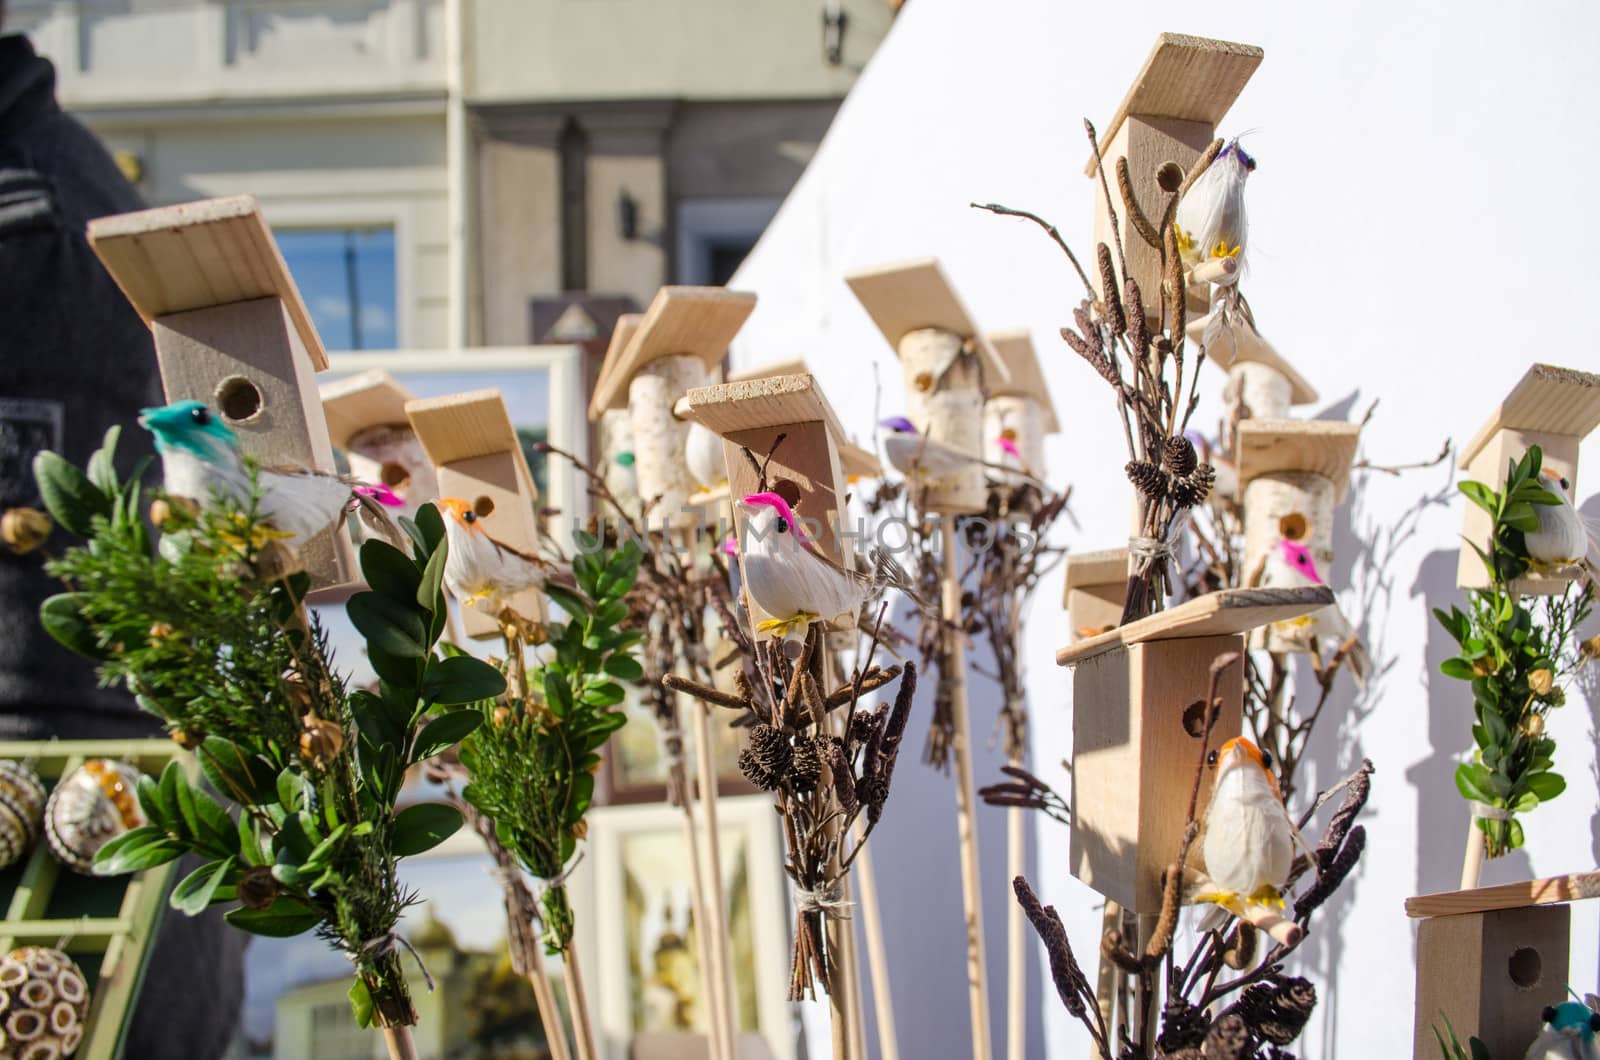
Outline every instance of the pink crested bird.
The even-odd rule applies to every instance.
[[[739,504],[746,517],[743,558],[745,586],[755,604],[771,618],[758,623],[757,630],[784,640],[786,654],[798,655],[809,623],[855,613],[873,590],[872,577],[845,570],[821,554],[803,528],[787,501],[778,493],[764,492],[745,496]]]
[[[1261,584],[1268,587],[1289,588],[1326,585],[1310,549],[1303,543],[1284,537],[1269,549],[1263,569]],[[1349,639],[1354,629],[1335,603],[1308,614],[1274,624],[1279,633],[1308,647],[1313,638],[1324,648],[1337,648]],[[1361,684],[1368,670],[1368,659],[1359,641],[1348,655],[1352,673]]]

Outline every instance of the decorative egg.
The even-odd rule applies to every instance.
[[[727,481],[727,476],[722,439],[707,427],[697,422],[691,424],[687,434],[686,447],[686,463],[691,473],[703,489],[708,490],[716,488]]]
[[[52,850],[64,865],[82,874],[91,874],[94,855],[107,841],[147,822],[135,795],[140,773],[131,765],[106,759],[90,759],[60,782],[50,796],[45,816],[45,831]]]
[[[0,1056],[12,1060],[56,1060],[72,1056],[82,1040],[90,993],[84,975],[69,956],[59,950],[42,947],[24,947],[12,951],[0,964]]]
[[[25,855],[39,838],[46,797],[46,790],[36,773],[29,767],[11,760],[0,760],[0,869],[10,866]]]

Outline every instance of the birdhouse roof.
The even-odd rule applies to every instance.
[[[848,441],[844,431],[815,378],[807,373],[759,378],[691,389],[679,407],[686,405],[686,417],[695,420],[722,437],[735,432],[822,421],[837,447]]]
[[[1174,33],[1162,33],[1109,122],[1097,131],[1102,147],[1112,141],[1129,115],[1200,122],[1214,127],[1226,114],[1264,57],[1263,49],[1251,45]],[[1091,154],[1084,169],[1087,176],[1095,177],[1095,161]],[[1108,175],[1115,160],[1105,159]]]
[[[803,358],[793,358],[785,360],[775,361],[729,373],[726,378],[725,382],[736,382],[781,375],[809,373],[810,369]]]
[[[863,478],[880,478],[883,472],[882,464],[873,452],[850,441],[843,441],[838,447],[842,470],[848,481]]]
[[[714,287],[669,286],[660,288],[633,334],[619,351],[614,333],[590,406],[592,419],[605,409],[626,406],[628,384],[641,369],[654,361],[671,356],[696,356],[710,369],[719,365],[730,343],[755,307],[757,295]]]
[[[1276,472],[1297,471],[1321,475],[1333,483],[1336,503],[1342,501],[1348,490],[1349,475],[1359,441],[1360,425],[1338,421],[1249,419],[1239,422],[1237,464],[1241,497],[1246,483],[1255,477]]]
[[[492,388],[441,397],[408,401],[404,409],[429,460],[438,468],[476,457],[505,453],[512,457],[524,490],[531,501],[537,499],[537,490],[520,443],[499,388]]]
[[[88,240],[115,281],[147,324],[160,316],[275,296],[282,301],[315,370],[328,368],[326,351],[254,196],[239,195],[151,209],[90,220]]]
[[[988,389],[989,397],[1011,396],[1031,399],[1039,403],[1044,413],[1045,429],[1046,434],[1058,433],[1060,429],[1056,411],[1032,342],[1029,330],[1025,328],[989,332],[987,337],[1006,366],[1009,374],[1008,379],[991,383]]]
[[[1009,372],[998,352],[977,327],[936,258],[925,258],[877,266],[848,274],[844,279],[897,354],[900,340],[907,333],[918,329],[937,328],[977,342],[990,385],[1008,380]]]
[[[1600,375],[1542,364],[1533,364],[1504,400],[1497,406],[1490,418],[1461,452],[1459,466],[1465,470],[1498,430],[1505,429],[1563,435],[1583,439],[1600,424]]]
[[[1068,554],[1065,560],[1065,589],[1070,590],[1095,586],[1125,583],[1128,577],[1127,564],[1128,553],[1125,547],[1091,552],[1076,552]]]
[[[1274,369],[1288,380],[1291,390],[1291,405],[1302,405],[1314,402],[1318,399],[1318,392],[1278,351],[1253,328],[1241,321],[1228,331],[1206,351],[1206,358],[1225,370],[1236,363],[1247,362],[1259,363]],[[1209,315],[1191,321],[1185,329],[1188,341],[1197,345],[1201,343]]]
[[[588,413],[591,422],[598,421],[604,412],[627,407],[626,387],[608,386],[608,377],[645,317],[642,313],[626,313],[617,318],[609,344],[597,377]],[[602,394],[606,397],[606,404],[601,403]]]
[[[1600,870],[1581,873],[1414,897],[1405,900],[1406,913],[1410,917],[1417,918],[1486,912],[1551,904],[1561,904],[1600,897]]]
[[[398,383],[387,370],[371,369],[343,379],[323,383],[319,389],[331,442],[336,448],[346,448],[351,437],[369,427],[395,425],[410,426],[405,404],[415,397],[409,390]]]
[[[1108,651],[1138,643],[1241,633],[1274,622],[1289,620],[1312,612],[1333,603],[1333,593],[1326,585],[1287,588],[1225,589],[1198,597],[1176,606],[1058,650],[1056,656],[1057,665],[1072,666]]]

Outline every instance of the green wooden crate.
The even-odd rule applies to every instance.
[[[43,836],[26,857],[0,873],[0,956],[19,946],[61,946],[80,966],[89,984],[91,1000],[84,1036],[73,1060],[120,1060],[122,1043],[178,866],[178,861],[126,877],[85,877],[59,865]],[[0,758],[31,763],[48,789],[88,759],[101,758],[130,762],[142,772],[156,777],[172,759],[184,762],[192,777],[196,772],[193,758],[167,739],[86,741],[0,741]]]

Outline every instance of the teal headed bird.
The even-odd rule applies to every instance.
[[[163,465],[165,492],[203,504],[219,494],[244,505],[249,502],[250,481],[236,435],[211,408],[196,400],[182,400],[163,407],[142,410],[139,423],[151,431]],[[398,539],[392,523],[371,489],[333,474],[308,469],[275,467],[259,469],[256,475],[261,496],[257,507],[262,521],[278,536],[296,545],[341,520],[357,506],[392,540]]]
[[[1525,1060],[1596,1060],[1600,1053],[1596,1045],[1596,1035],[1600,1030],[1600,1014],[1593,1008],[1600,1000],[1589,994],[1587,1004],[1573,1001],[1545,1007],[1541,1015],[1543,1029],[1525,1055]]]

